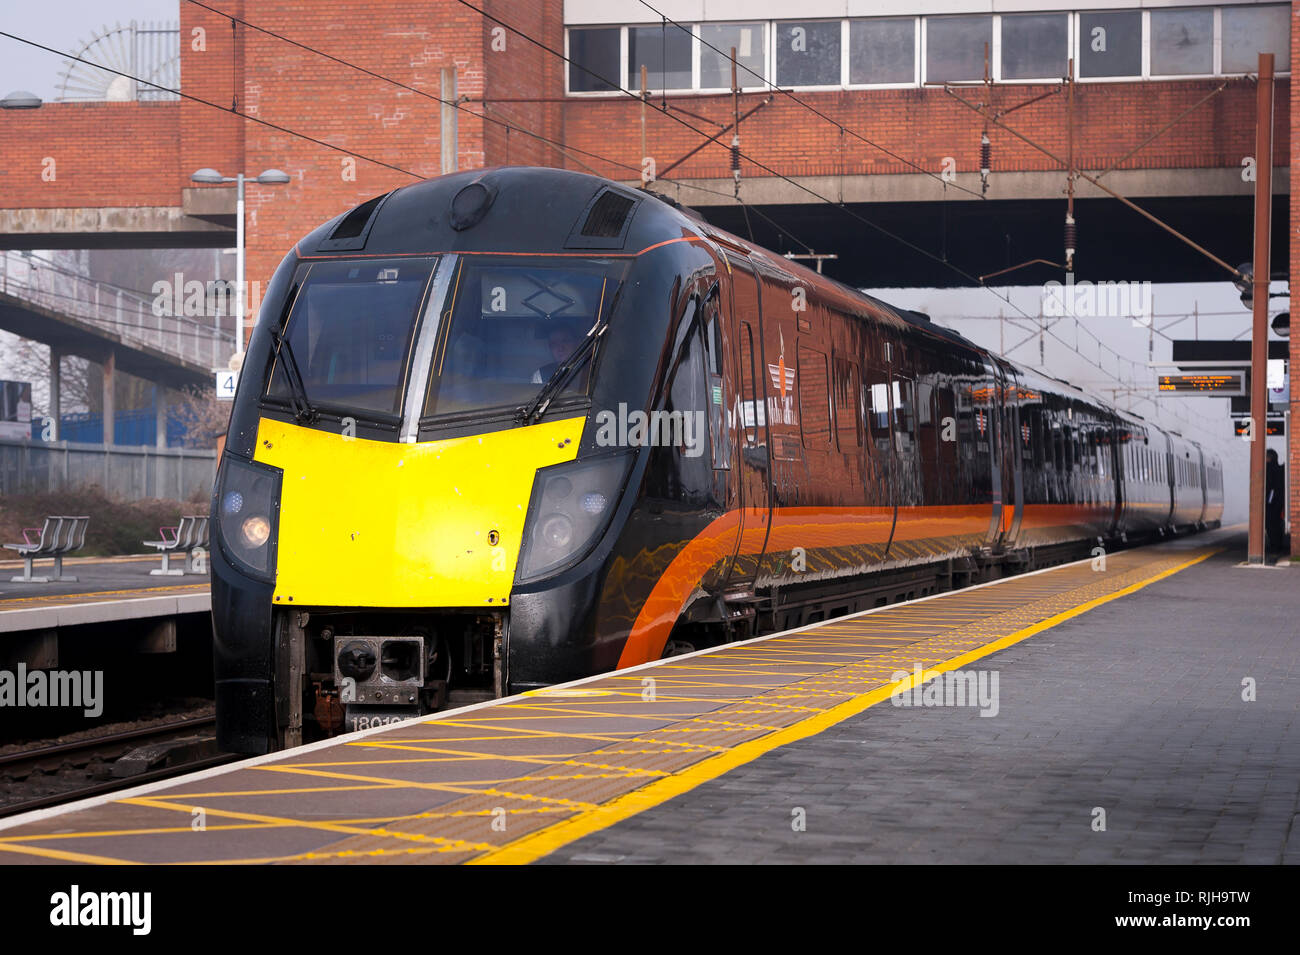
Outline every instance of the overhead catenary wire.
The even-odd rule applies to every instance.
[[[746,155],[750,163],[821,201],[840,209],[855,219],[930,259],[941,264],[967,279],[973,286],[986,288],[1028,319],[1034,317],[1010,300],[1010,296],[998,295],[996,291],[980,282],[977,278],[949,261],[911,242],[848,208],[843,202],[836,202],[797,181]],[[464,0],[458,0],[462,5],[572,66],[576,67],[613,90],[639,101],[644,101],[637,93],[587,67],[575,62],[565,54],[530,36],[509,23]],[[649,104],[664,115],[705,139],[714,138],[660,106]],[[1105,367],[1085,358],[1106,374],[1111,374]],[[1097,340],[1120,359],[1131,361]],[[1069,346],[1053,332],[1048,330],[1052,337]],[[1122,385],[1124,380],[1117,375],[1111,376]],[[1070,317],[1079,325],[1078,318],[1071,312]],[[718,144],[729,149],[723,142]]]
[[[423,175],[389,162],[371,157],[267,120],[239,111],[234,103],[230,109],[195,95],[155,83],[142,77],[137,77],[119,70],[93,64],[102,69],[157,89],[229,114],[235,115],[254,123],[326,148],[417,179],[425,179]],[[762,163],[746,155],[747,161],[771,175],[786,182],[817,200],[836,207],[857,221],[914,251],[952,270],[977,287],[984,287],[997,296],[996,290],[980,284],[977,278],[949,261],[898,235],[848,208],[842,201],[838,203]],[[506,29],[570,64],[574,65],[622,93],[635,97],[635,94],[586,68],[572,62],[568,57],[520,31],[511,25],[463,0],[458,1],[484,18],[497,23]],[[254,29],[368,74],[378,79],[405,86],[388,78],[287,38],[238,18],[230,17]],[[77,57],[6,31],[0,31],[2,36],[65,58],[86,62]],[[496,122],[508,129],[517,129],[521,132],[547,142],[561,150],[567,148],[518,126],[468,111],[472,115]],[[709,139],[709,135],[669,112],[664,106],[651,106],[698,135]],[[755,212],[781,231],[789,235],[810,251],[812,247],[798,239],[786,229],[755,208]],[[636,168],[584,150],[574,150],[603,162],[624,168]],[[462,110],[462,104],[451,102],[412,87],[406,87],[419,94]],[[200,2],[200,0],[186,0],[221,16],[229,17],[230,15]],[[998,296],[1027,318],[1033,317],[1009,300],[1009,296]],[[1054,332],[1053,337],[1064,342]],[[1103,372],[1110,373],[1098,365]],[[692,185],[684,188],[698,188]]]

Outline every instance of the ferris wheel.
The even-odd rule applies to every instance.
[[[140,24],[132,20],[128,25],[106,26],[92,33],[89,39],[82,42],[73,59],[66,60],[59,84],[57,101],[64,102],[121,101],[175,99],[177,94],[166,91],[178,89],[180,77],[179,28],[176,23]]]

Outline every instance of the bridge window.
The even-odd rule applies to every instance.
[[[849,83],[857,85],[876,84],[914,84],[916,80],[916,36],[917,24],[914,18],[880,18],[850,21],[849,44]]]
[[[926,81],[965,81],[983,79],[986,45],[992,56],[992,16],[971,16],[931,17],[926,19]]]
[[[1002,15],[1001,20],[1001,76],[1003,80],[1056,78],[1064,76],[1068,72],[1067,51],[1068,19],[1067,14],[1029,14],[1025,15]]]
[[[641,66],[647,68],[647,88],[655,90],[676,90],[692,88],[692,35],[677,26],[669,24],[651,27],[637,27],[628,29],[628,70],[626,88],[639,91],[641,82]]]
[[[841,21],[779,22],[776,27],[776,82],[782,86],[836,86],[841,84]]]
[[[570,60],[568,67],[570,91],[579,92],[612,91],[617,89],[617,81],[620,74],[621,46],[621,27],[593,29],[573,29],[568,31],[568,53]]]
[[[646,65],[648,87],[655,91],[723,91],[731,88],[730,50],[736,50],[740,88],[758,91],[773,83],[785,88],[913,86],[937,82],[983,80],[986,46],[993,80],[999,82],[1055,81],[1067,72],[1069,56],[1074,56],[1080,80],[1198,77],[1256,72],[1258,50],[1274,52],[1277,73],[1290,75],[1290,5],[1276,3],[1141,9],[1137,0],[1125,0],[1126,9],[1024,13],[862,17],[818,20],[764,20],[734,23],[645,23],[637,25],[577,25],[567,28],[568,92],[578,94],[609,94],[640,91],[640,66]]]
[[[1156,10],[1150,11],[1150,72],[1152,76],[1191,74],[1211,74],[1213,70],[1214,10],[1210,8]]]
[[[1222,9],[1221,73],[1253,73],[1258,69],[1258,52],[1274,52],[1276,69],[1281,72],[1289,69],[1290,56],[1289,39],[1290,34],[1289,5],[1226,7]]]
[[[700,46],[700,87],[704,89],[731,89],[730,50],[735,48],[737,63],[737,82],[741,88],[765,88],[767,76],[766,65],[767,23],[744,23],[719,25],[707,24],[699,26]]]
[[[1078,71],[1080,78],[1106,78],[1142,75],[1143,13],[1137,10],[1080,13],[1078,23]]]

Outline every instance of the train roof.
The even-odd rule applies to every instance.
[[[1130,412],[1121,411],[1067,382],[1018,365],[974,343],[952,329],[934,323],[928,315],[892,305],[712,225],[700,213],[659,193],[634,189],[590,174],[548,167],[507,166],[464,171],[412,183],[366,201],[313,230],[297,244],[298,255],[307,258],[343,255],[402,255],[511,250],[515,252],[628,255],[693,233],[743,252],[769,270],[786,274],[840,300],[847,310],[920,332],[1008,364],[1027,377],[1035,377],[1108,409],[1122,419],[1165,433],[1164,429]]]

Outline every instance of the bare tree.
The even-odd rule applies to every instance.
[[[184,426],[183,447],[208,449],[215,446],[218,438],[227,431],[232,402],[218,399],[214,389],[191,387],[180,395],[174,406],[173,417]]]
[[[27,381],[32,384],[33,417],[49,415],[49,346],[0,331],[0,376],[10,380]],[[76,356],[64,356],[60,363],[61,412],[65,414],[93,411],[102,405],[102,379],[98,369],[87,360]]]

